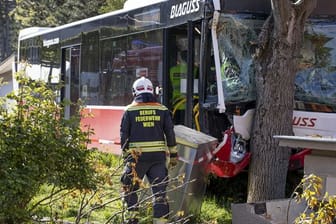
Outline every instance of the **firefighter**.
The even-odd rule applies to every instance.
[[[152,192],[154,197],[153,206],[153,217],[154,223],[167,223],[169,207],[166,197],[166,189],[168,182],[168,168],[166,162],[170,161],[170,166],[176,165],[177,161],[176,139],[175,138],[174,127],[171,114],[165,106],[157,102],[153,94],[153,86],[150,80],[142,76],[134,82],[132,90],[134,97],[134,101],[128,106],[123,115],[121,123],[120,134],[123,151],[123,156],[125,164],[125,168],[121,177],[121,181],[123,186],[124,199],[127,205],[128,211],[128,223],[136,224],[139,220],[139,207],[137,193],[144,177],[146,176],[152,188]]]

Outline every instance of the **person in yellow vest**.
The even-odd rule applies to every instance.
[[[177,65],[171,68],[170,69],[170,79],[172,86],[172,104],[173,108],[174,122],[177,124],[182,124],[184,120],[185,104],[186,97],[185,93],[181,93],[181,85],[182,79],[186,80],[187,76],[187,51],[182,51],[177,54],[179,55],[178,56]]]

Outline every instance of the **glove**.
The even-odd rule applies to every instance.
[[[168,169],[175,169],[173,168],[177,165],[178,159],[176,151],[175,153],[172,153],[170,152],[167,157],[167,162],[166,160],[167,164],[166,165]]]
[[[169,153],[166,154],[168,154],[166,160],[166,167],[169,169],[173,169],[177,164],[178,163],[177,148],[176,146],[170,146],[169,148],[168,146]]]
[[[172,158],[168,156],[166,158],[166,166],[168,170],[173,169],[175,168],[173,167],[177,167],[176,166],[178,162],[178,161],[177,157],[173,158]]]
[[[177,158],[177,146],[169,146],[168,149],[171,157],[174,157],[175,154]]]
[[[172,169],[177,166],[178,160],[178,158],[176,157],[170,157],[169,165],[168,168],[171,169]]]

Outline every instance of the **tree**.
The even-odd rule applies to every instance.
[[[26,0],[16,0],[16,6],[9,14],[12,20],[11,22],[13,27],[13,33],[18,33],[22,29],[35,26],[42,27],[54,27],[98,15],[104,13],[122,8],[125,0],[94,0],[88,1],[80,0],[82,1],[66,0],[44,0],[40,1]],[[12,46],[16,47],[17,39],[13,37]],[[1,47],[0,49],[0,60],[1,58]],[[3,10],[0,10],[0,16],[1,14]],[[2,6],[1,0],[0,1]],[[1,16],[0,21],[1,23]]]
[[[112,11],[119,10],[117,9],[122,9],[124,4],[126,0],[106,0],[106,3],[101,7],[99,11],[102,13],[106,13]]]
[[[12,26],[14,27],[14,32],[18,33],[22,29],[35,26],[42,27],[53,27],[65,24],[98,15],[100,14],[100,8],[105,5],[105,0],[96,0],[86,1],[82,0],[78,1],[68,0],[44,0],[40,1],[26,0],[16,0],[16,7],[11,11],[10,15],[16,23]],[[16,44],[16,39],[14,39],[12,45],[15,46]]]
[[[272,137],[275,135],[292,135],[292,124],[294,93],[294,85],[295,75],[298,70],[298,58],[303,38],[305,22],[316,6],[317,0],[271,0],[272,8],[272,13],[265,22],[259,37],[259,44],[257,52],[255,56],[257,100],[256,105],[256,110],[251,143],[252,156],[249,171],[248,195],[247,202],[253,202],[273,199],[284,198],[287,170],[290,153],[289,149],[285,149],[278,146],[278,141]]]
[[[2,29],[1,27],[0,34],[0,62],[6,58],[11,55],[12,51],[11,47],[10,42],[13,37],[13,33],[11,31],[12,27],[11,23],[11,19],[9,15],[9,13],[13,8],[15,5],[15,1],[1,0],[0,1],[0,22]]]
[[[88,1],[82,0],[64,0],[64,2],[57,10],[55,14],[60,24],[64,24],[72,22],[91,17],[96,16],[100,14],[99,9],[105,4],[105,0],[92,0]]]
[[[31,201],[40,189],[41,186],[45,184],[56,186],[60,189],[87,189],[94,188],[95,184],[95,173],[90,162],[90,152],[87,148],[87,144],[90,132],[82,131],[79,124],[79,115],[74,116],[69,119],[65,119],[62,115],[64,111],[59,105],[55,103],[56,95],[43,81],[33,81],[27,78],[18,77],[20,87],[17,94],[11,93],[5,98],[17,102],[10,110],[0,107],[0,215],[0,223],[24,223],[28,220],[30,216],[28,207]]]
[[[20,29],[33,26],[52,27],[72,22],[90,17],[95,16],[99,14],[99,10],[104,4],[106,0],[84,1],[80,1],[64,0],[60,1],[48,0],[39,1],[23,0],[18,0],[16,7],[12,12],[13,15],[18,24]]]

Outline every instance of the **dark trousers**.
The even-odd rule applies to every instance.
[[[131,160],[126,164],[124,172],[121,178],[121,181],[125,189],[127,189],[125,193],[124,199],[127,204],[129,210],[138,210],[138,196],[137,192],[139,189],[139,182],[134,180],[142,181],[145,175],[149,181],[152,191],[154,195],[153,208],[153,213],[154,218],[159,218],[163,217],[167,218],[169,211],[169,206],[166,197],[166,190],[168,183],[168,171],[165,163],[166,159],[165,152],[150,152],[146,153],[142,153],[135,164],[135,166],[130,165],[135,160]]]

